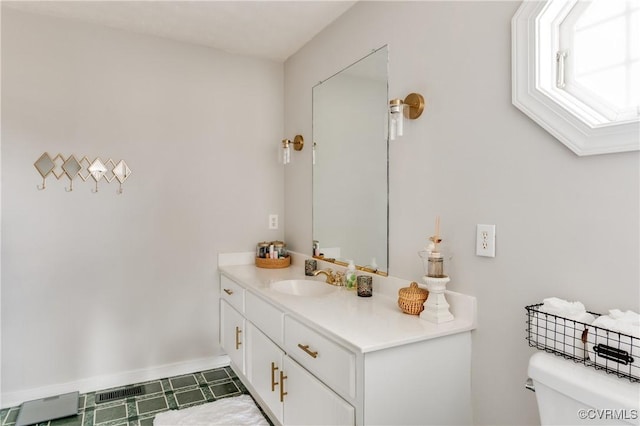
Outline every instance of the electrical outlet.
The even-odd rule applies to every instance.
[[[495,250],[496,236],[495,238],[496,227],[495,225],[477,224],[476,251],[476,256],[495,257]]]
[[[278,215],[276,214],[270,214],[269,217],[269,229],[272,230],[277,230],[278,228]]]

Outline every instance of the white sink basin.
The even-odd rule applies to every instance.
[[[298,296],[319,296],[331,293],[337,290],[337,287],[331,285],[320,281],[307,280],[303,279],[295,279],[291,280],[287,280],[272,282],[269,287],[274,291],[286,294]]]

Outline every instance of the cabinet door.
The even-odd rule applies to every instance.
[[[284,425],[353,425],[355,421],[355,413],[354,408],[289,357],[284,355],[283,368],[286,379],[282,381],[283,391],[287,393],[284,397]]]
[[[280,387],[279,389],[280,374],[282,367],[283,351],[251,323],[247,322],[247,334],[246,363],[247,377],[262,401],[274,415],[280,423],[283,423],[283,405],[280,399]]]
[[[220,322],[220,344],[230,358],[232,364],[243,374],[245,373],[245,335],[245,321],[242,315],[239,313],[225,301],[221,299],[220,304],[221,311]]]

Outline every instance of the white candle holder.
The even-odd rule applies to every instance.
[[[446,285],[451,279],[447,276],[437,278],[424,275],[423,279],[429,292],[428,297],[424,304],[424,310],[420,313],[420,318],[438,324],[450,321],[455,319],[449,310],[449,306],[450,306],[446,300],[444,293],[446,289]]]

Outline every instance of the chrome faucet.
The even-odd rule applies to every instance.
[[[337,286],[344,286],[344,274],[341,272],[334,272],[330,267],[325,270],[317,270],[313,272],[313,276],[317,276],[323,274],[326,276],[326,283]]]

